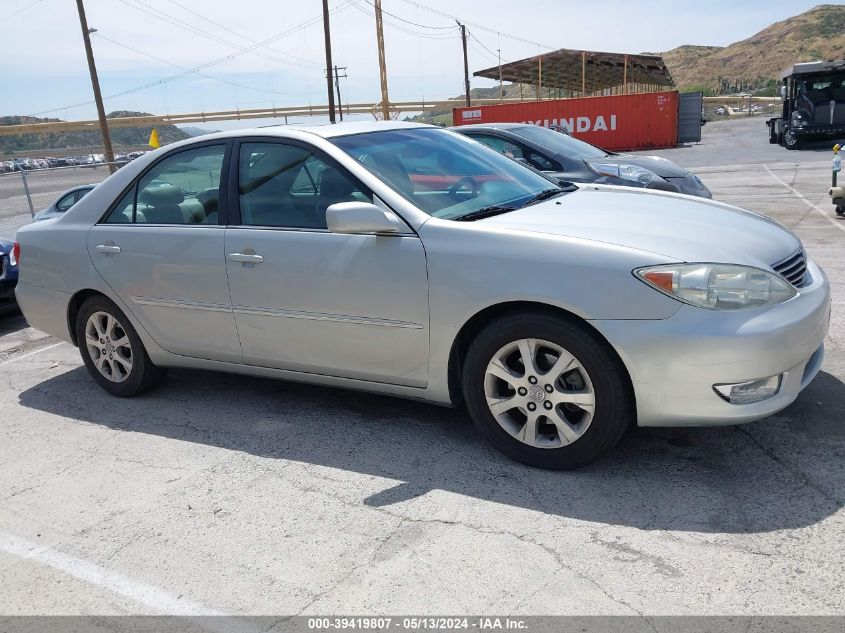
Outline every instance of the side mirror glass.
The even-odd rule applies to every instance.
[[[383,210],[372,203],[354,201],[331,204],[326,211],[327,228],[333,233],[350,234],[388,234],[401,232],[398,220],[394,218],[390,212]]]

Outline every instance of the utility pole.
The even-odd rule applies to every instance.
[[[329,16],[328,0],[323,0],[322,4],[323,10],[323,18],[325,45],[326,65],[326,74],[328,99],[329,119],[333,125],[336,121],[335,117],[334,96],[334,91],[332,71],[332,63],[331,42]]]
[[[500,102],[503,101],[503,82],[502,75],[501,54],[501,50],[497,48],[498,59],[499,81],[499,88]]]
[[[463,51],[464,73],[466,100],[466,106],[471,107],[470,90],[470,84],[468,68],[467,43],[467,34],[465,25],[456,20],[461,30],[461,34]]]
[[[381,0],[374,0],[374,4],[376,23],[376,30],[378,51],[380,78],[382,100],[381,104],[383,120],[388,121],[390,117],[390,113],[388,91],[383,28],[383,21]]]
[[[341,67],[335,66],[334,71],[335,85],[337,93],[337,108],[339,113],[339,117],[341,122],[343,121],[343,115],[341,98],[340,85],[339,79],[348,77],[347,72],[346,74],[347,67]],[[344,71],[341,76],[340,71]]]
[[[82,0],[76,0],[86,53],[89,70],[98,116],[100,129],[103,140],[104,150],[109,167],[110,173],[114,173],[115,169],[114,162],[114,154],[107,122],[101,93],[90,39],[90,35],[96,29],[89,29]]]

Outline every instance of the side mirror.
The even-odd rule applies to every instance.
[[[331,204],[326,211],[327,228],[333,233],[350,234],[390,234],[399,232],[399,225],[388,213],[372,203],[355,201]]]
[[[780,97],[782,101],[786,100],[787,91],[787,87],[785,85],[780,87]]]

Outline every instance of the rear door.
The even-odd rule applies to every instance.
[[[89,231],[87,243],[90,256],[98,272],[158,344],[170,352],[193,357],[234,362],[242,360],[229,296],[224,255],[225,197],[221,197],[223,168],[228,159],[228,144],[218,142],[182,149],[167,155],[152,166],[129,188],[103,219]]]

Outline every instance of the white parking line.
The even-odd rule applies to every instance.
[[[65,343],[61,341],[56,343],[43,347],[31,351],[21,355],[14,356],[5,360],[5,361],[0,362],[0,366],[1,366],[27,358],[55,348]]]
[[[839,230],[845,231],[845,225],[841,222],[834,220],[831,216],[820,209],[819,206],[821,202],[814,204],[798,191],[779,177],[766,165],[762,165],[768,174],[777,181],[789,190],[792,194],[800,199],[808,206],[819,213]]]
[[[36,561],[96,586],[103,588],[144,605],[161,614],[197,617],[204,616],[220,616],[226,614],[180,598],[173,593],[109,570],[85,560],[50,548],[10,534],[0,533],[0,551],[24,559]]]

